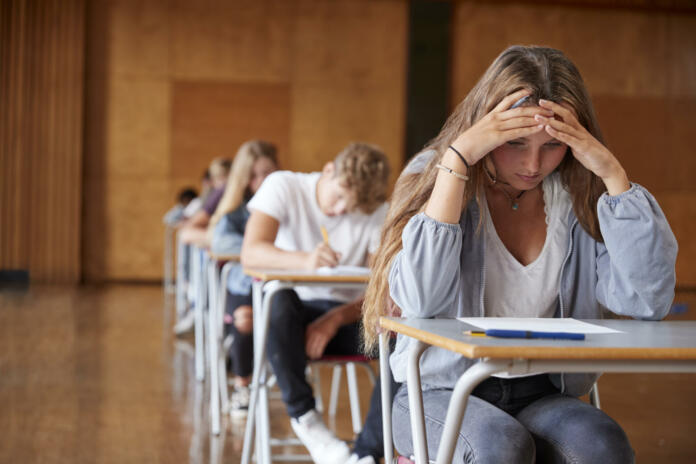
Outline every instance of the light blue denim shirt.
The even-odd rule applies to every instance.
[[[603,307],[617,314],[641,319],[660,320],[667,314],[674,296],[677,242],[663,213],[652,194],[639,185],[633,183],[629,190],[617,196],[602,195],[597,204],[598,217],[604,243],[597,242],[580,226],[574,212],[570,212],[567,256],[562,264],[559,297],[555,317],[572,317],[580,319],[602,318]],[[406,318],[447,318],[484,316],[483,290],[485,283],[484,235],[477,232],[480,212],[477,203],[473,200],[462,215],[459,225],[439,222],[422,213],[412,217],[402,233],[403,248],[395,258],[389,276],[390,295]],[[443,349],[430,347],[423,354],[420,365],[424,389],[428,386],[453,388],[456,381],[473,361]],[[550,379],[565,393],[578,396],[588,392],[597,376],[593,374],[553,374]],[[390,363],[396,381],[405,382],[408,351],[412,338],[399,336]]]
[[[213,236],[211,242],[211,249],[214,253],[221,254],[240,254],[243,240],[243,236],[246,224],[250,214],[245,202],[235,210],[223,216],[213,229]],[[234,264],[230,270],[227,285],[228,290],[233,294],[242,295],[250,294],[252,281],[251,277],[244,274],[241,264]]]

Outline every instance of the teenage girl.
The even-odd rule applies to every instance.
[[[277,169],[276,148],[273,144],[259,140],[253,140],[245,143],[240,147],[234,159],[224,193],[211,219],[208,231],[212,235],[211,250],[219,254],[239,254],[249,213],[246,204],[259,188],[266,177]],[[226,312],[226,321],[232,337],[230,352],[232,371],[235,377],[235,389],[230,398],[230,411],[232,415],[245,415],[248,408],[249,394],[248,387],[253,369],[253,355],[251,289],[251,279],[243,273],[241,265],[236,265],[231,269],[227,285],[228,289]]]
[[[677,243],[655,198],[644,187],[632,182],[614,154],[604,145],[588,93],[576,66],[561,52],[550,48],[513,46],[499,56],[447,121],[440,134],[426,147],[431,158],[420,173],[403,173],[396,186],[402,196],[392,200],[365,301],[364,323],[367,346],[374,345],[376,320],[385,309],[396,306],[406,318],[451,318],[465,316],[488,316],[601,318],[603,309],[641,319],[662,319],[667,313],[674,295]],[[589,390],[597,376],[586,374],[542,374],[523,377],[499,376],[481,382],[468,402],[454,454],[454,462],[499,463],[567,462],[584,463],[632,463],[635,457],[625,433],[606,413],[576,398]],[[428,348],[421,361],[423,395],[429,455],[435,456],[454,383],[473,362],[446,350]],[[396,393],[393,408],[395,446],[400,454],[413,454],[406,385]],[[409,340],[400,336],[390,360],[396,382],[405,382]]]

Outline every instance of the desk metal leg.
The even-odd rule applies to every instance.
[[[249,464],[251,457],[252,442],[254,439],[256,423],[260,415],[257,409],[262,379],[265,380],[265,357],[266,340],[270,318],[270,303],[273,295],[278,289],[271,290],[267,296],[263,299],[263,282],[255,281],[253,285],[254,333],[254,368],[252,376],[251,393],[243,446],[241,464]],[[257,462],[270,461],[270,447],[268,443],[261,443],[257,441]]]
[[[179,321],[186,311],[186,289],[184,284],[185,282],[185,260],[186,246],[181,239],[178,232],[176,238],[176,248],[177,246],[176,262],[176,320]]]
[[[208,312],[208,335],[207,339],[209,351],[210,364],[210,403],[211,425],[211,432],[215,435],[220,434],[220,424],[221,420],[220,415],[220,402],[218,362],[219,356],[218,352],[220,341],[218,330],[219,309],[217,305],[217,262],[210,260],[207,267],[208,275],[208,292],[210,300]]]
[[[494,373],[503,371],[510,367],[510,362],[503,360],[484,360],[466,369],[464,374],[460,377],[456,384],[450,401],[443,431],[438,450],[436,462],[439,464],[444,463],[451,463],[458,435],[469,396],[475,387],[485,379],[489,377]]]
[[[385,331],[379,334],[379,361],[381,389],[381,397],[383,432],[384,460],[385,464],[391,464],[393,460],[393,447],[391,413],[392,406],[391,401],[392,396],[391,391],[391,386],[389,368],[389,333]]]
[[[169,225],[165,225],[164,234],[163,267],[164,265],[163,274],[163,290],[165,294],[169,293],[171,285],[172,255],[172,229]]]
[[[410,349],[407,370],[407,385],[411,420],[412,436],[415,458],[417,464],[428,464],[428,457],[423,406],[419,362],[421,355],[429,345],[419,341],[414,341]]]
[[[218,297],[217,302],[218,312],[216,322],[216,333],[218,337],[218,351],[224,346],[225,335],[224,334],[224,316],[226,308],[227,296],[227,285],[229,274],[234,264],[230,262],[226,262],[223,266],[220,274],[220,278],[218,288]],[[218,360],[219,392],[221,399],[221,410],[227,412],[229,408],[229,395],[227,383],[227,376],[226,359],[227,353],[223,352],[218,352]]]
[[[197,381],[203,381],[205,376],[204,371],[204,357],[205,355],[203,350],[204,344],[203,298],[202,259],[200,249],[194,248],[192,253],[193,267],[193,271],[191,279],[196,291],[195,294],[196,296],[194,304],[194,339],[195,361],[195,376]]]

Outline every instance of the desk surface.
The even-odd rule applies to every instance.
[[[240,260],[240,255],[236,254],[217,254],[209,251],[210,258],[217,261],[230,261],[239,262]]]
[[[610,360],[621,359],[646,360],[653,359],[696,360],[696,321],[647,321],[625,320],[587,320],[585,321],[625,332],[617,334],[588,334],[584,341],[527,339],[509,339],[474,336],[463,334],[468,330],[476,330],[476,328],[455,319],[410,319],[382,317],[379,322],[382,328],[414,338],[431,345],[457,352],[468,358],[498,358],[553,359],[603,359]]]
[[[367,283],[369,279],[369,275],[337,275],[321,274],[315,271],[291,270],[255,269],[244,268],[245,274],[263,281],[270,281],[275,280],[298,283],[303,282],[314,283],[318,282],[335,283]]]

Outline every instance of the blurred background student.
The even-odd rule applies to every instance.
[[[244,143],[239,149],[234,159],[225,191],[219,204],[210,221],[208,232],[211,237],[211,251],[218,255],[239,255],[249,214],[247,203],[260,187],[266,177],[277,169],[276,148],[274,144],[260,140],[253,140]],[[251,278],[244,274],[241,265],[237,264],[231,269],[227,283],[226,326],[231,336],[230,357],[235,389],[231,395],[230,412],[233,416],[245,416],[247,411],[249,402],[249,385],[253,368],[253,358]]]
[[[172,227],[177,225],[183,220],[187,219],[186,210],[191,203],[198,200],[198,193],[192,187],[188,187],[181,190],[177,196],[177,203],[164,215],[163,222]]]
[[[217,207],[224,192],[231,165],[231,160],[227,158],[215,158],[211,163],[207,171],[210,185],[208,189],[202,188],[205,192],[205,197],[201,198],[202,206],[190,217],[182,223],[178,239],[185,245],[182,250],[182,255],[177,258],[183,260],[184,280],[184,286],[187,296],[187,307],[184,313],[180,317],[173,330],[176,335],[182,335],[192,330],[194,323],[194,314],[191,308],[195,295],[194,289],[189,286],[192,256],[191,244],[204,248],[209,247],[209,238],[207,232],[209,222]],[[204,186],[207,181],[204,174]]]

